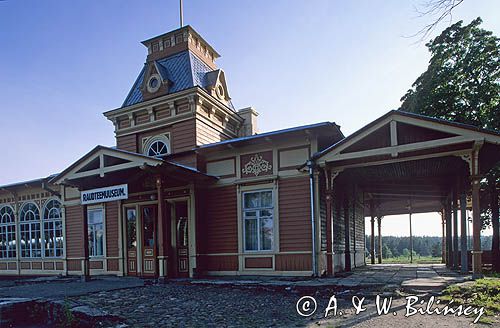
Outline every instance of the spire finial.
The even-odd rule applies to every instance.
[[[183,23],[183,0],[179,0],[180,2],[180,28],[182,28],[184,24]]]

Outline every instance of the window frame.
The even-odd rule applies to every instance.
[[[88,207],[86,215],[87,225],[87,235],[88,237],[91,227],[101,224],[102,226],[102,254],[91,254],[89,245],[87,246],[89,251],[89,259],[95,259],[102,258],[106,257],[106,240],[105,217],[105,210],[104,206],[99,205],[99,206]],[[89,220],[89,213],[93,211],[100,211],[102,214],[102,223],[96,223],[90,224],[88,220]],[[94,241],[93,250],[97,249],[96,248],[96,242],[95,234],[97,230],[92,230],[93,236],[92,240]],[[87,241],[90,243],[90,240]]]
[[[155,158],[162,158],[162,157],[170,155],[172,152],[170,138],[170,133],[165,133],[167,134],[157,135],[152,137],[148,139],[143,139],[143,154],[150,157]],[[157,156],[153,156],[149,155],[152,145],[158,142],[160,142],[164,144],[166,148],[167,152],[165,154]]]
[[[270,187],[265,188],[254,189],[241,192],[241,199],[242,233],[242,249],[244,253],[271,253],[275,252],[276,244],[276,215],[275,211],[276,207],[275,200],[276,200],[275,193],[275,189]],[[271,249],[262,249],[261,240],[261,222],[260,211],[262,210],[270,210],[272,214],[272,221],[273,231],[271,241]],[[246,245],[246,220],[245,212],[250,212],[253,211],[257,212],[256,218],[257,224],[257,250],[247,250]],[[271,192],[271,206],[261,206],[254,208],[249,209],[245,208],[245,195],[250,194],[257,193],[261,193],[264,192]]]
[[[60,258],[64,257],[64,246],[65,242],[64,229],[63,217],[62,212],[62,202],[56,198],[50,198],[45,201],[43,208],[41,220],[42,222],[42,242],[43,252],[42,256],[45,258]],[[58,211],[58,218],[51,218],[50,215],[48,217],[45,216],[47,210],[49,214],[54,207],[48,209],[49,204],[51,204],[56,201],[59,205],[57,209]],[[47,236],[46,232],[52,232],[54,239],[54,243],[53,248],[47,249],[46,236]],[[56,236],[56,231],[60,231],[60,238],[62,238],[62,243],[61,247],[57,247]],[[47,251],[53,250],[54,255],[47,255]],[[60,229],[56,229],[56,225],[59,221],[60,225]],[[60,249],[60,255],[57,255],[57,250]],[[50,228],[46,229],[46,224],[48,224]]]
[[[16,217],[15,212],[12,206],[8,205],[0,206],[0,238],[5,234],[6,247],[5,251],[0,249],[0,259],[8,259],[17,258],[17,230]],[[4,222],[4,216],[8,216],[10,220],[9,222]],[[8,209],[10,213],[2,213],[3,209]],[[8,246],[12,241],[14,245],[13,248]],[[10,239],[9,236],[13,236],[13,239]],[[9,228],[14,229],[10,231],[9,232]]]
[[[18,257],[26,259],[39,259],[44,258],[43,253],[43,232],[40,213],[40,209],[36,203],[31,201],[23,203],[19,210],[19,249],[20,253]],[[24,226],[27,226],[27,231],[30,242],[33,238],[32,237],[33,233],[39,232],[40,243],[40,256],[33,256],[33,252],[38,250],[37,249],[33,250],[32,243],[29,243],[29,256],[22,255],[25,250],[21,242],[23,238],[21,238],[23,231]],[[35,219],[26,220],[25,218],[27,213],[31,212],[35,215]],[[25,208],[33,204],[38,214],[36,214],[31,208],[25,212]],[[38,229],[34,229],[32,228],[38,224]]]

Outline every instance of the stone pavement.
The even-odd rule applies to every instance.
[[[347,315],[353,317],[349,314],[350,298],[354,295],[366,296],[372,300],[377,293],[398,297],[399,292],[408,293],[419,293],[438,292],[448,284],[462,281],[469,278],[447,270],[443,265],[390,265],[384,264],[363,267],[337,277],[316,279],[309,278],[251,277],[233,277],[198,279],[173,279],[164,284],[157,284],[132,277],[98,277],[89,282],[80,282],[78,278],[62,277],[8,280],[0,280],[0,297],[24,297],[49,299],[70,304],[72,309],[85,308],[87,313],[95,309],[122,319],[129,327],[285,327],[319,325],[331,326],[330,322],[321,322],[321,312],[309,318],[300,317],[296,311],[296,304],[300,297],[312,294],[318,301],[318,309],[325,309],[330,297],[335,294],[339,299],[339,308],[344,308]]]
[[[24,278],[12,279],[8,279],[0,278],[0,297],[27,298],[62,299],[67,297],[83,295],[103,291],[140,287],[145,285],[145,281],[141,279],[133,277],[119,277],[109,276],[97,277],[88,282],[83,282],[77,277],[55,277],[44,277],[28,279]]]
[[[408,291],[420,291],[425,292],[429,291],[440,290],[452,283],[456,283],[471,279],[470,275],[464,276],[450,270],[443,264],[375,264],[354,269],[352,273],[342,274],[338,277],[313,279],[309,278],[272,278],[268,277],[250,278],[233,277],[187,280],[177,280],[180,281],[188,281],[192,284],[205,285],[261,286],[279,287],[278,286],[297,288],[304,287],[327,287],[364,288],[390,287],[404,289]]]

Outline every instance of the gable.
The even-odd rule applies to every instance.
[[[415,154],[423,151],[427,152],[432,149],[469,149],[472,143],[479,141],[483,141],[500,144],[500,136],[492,132],[481,131],[477,128],[457,123],[435,119],[414,114],[392,111],[369,124],[348,137],[329,147],[324,151],[314,156],[320,162],[327,162],[356,159],[368,157],[376,157],[380,159],[390,157],[397,157],[401,154]]]
[[[155,166],[161,165],[163,161],[159,159],[111,148],[100,146],[99,145],[74,163],[69,167],[50,181],[56,184],[59,184],[65,181],[78,179],[95,176],[103,177],[106,174],[131,168],[140,167],[144,165]]]

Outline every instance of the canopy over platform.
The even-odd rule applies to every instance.
[[[447,221],[447,238],[451,238],[451,215],[453,211],[454,229],[457,224],[456,211],[460,197],[460,206],[465,210],[465,195],[472,194],[472,202],[474,229],[474,273],[480,274],[480,235],[481,225],[479,213],[479,183],[483,176],[500,162],[500,133],[482,129],[472,126],[400,111],[391,111],[344,139],[313,156],[312,161],[325,175],[327,193],[341,193],[346,186],[353,186],[364,194],[364,211],[374,218],[380,218],[386,215],[433,212],[442,212]],[[452,247],[449,239],[447,247]],[[457,245],[453,251],[457,253]]]

